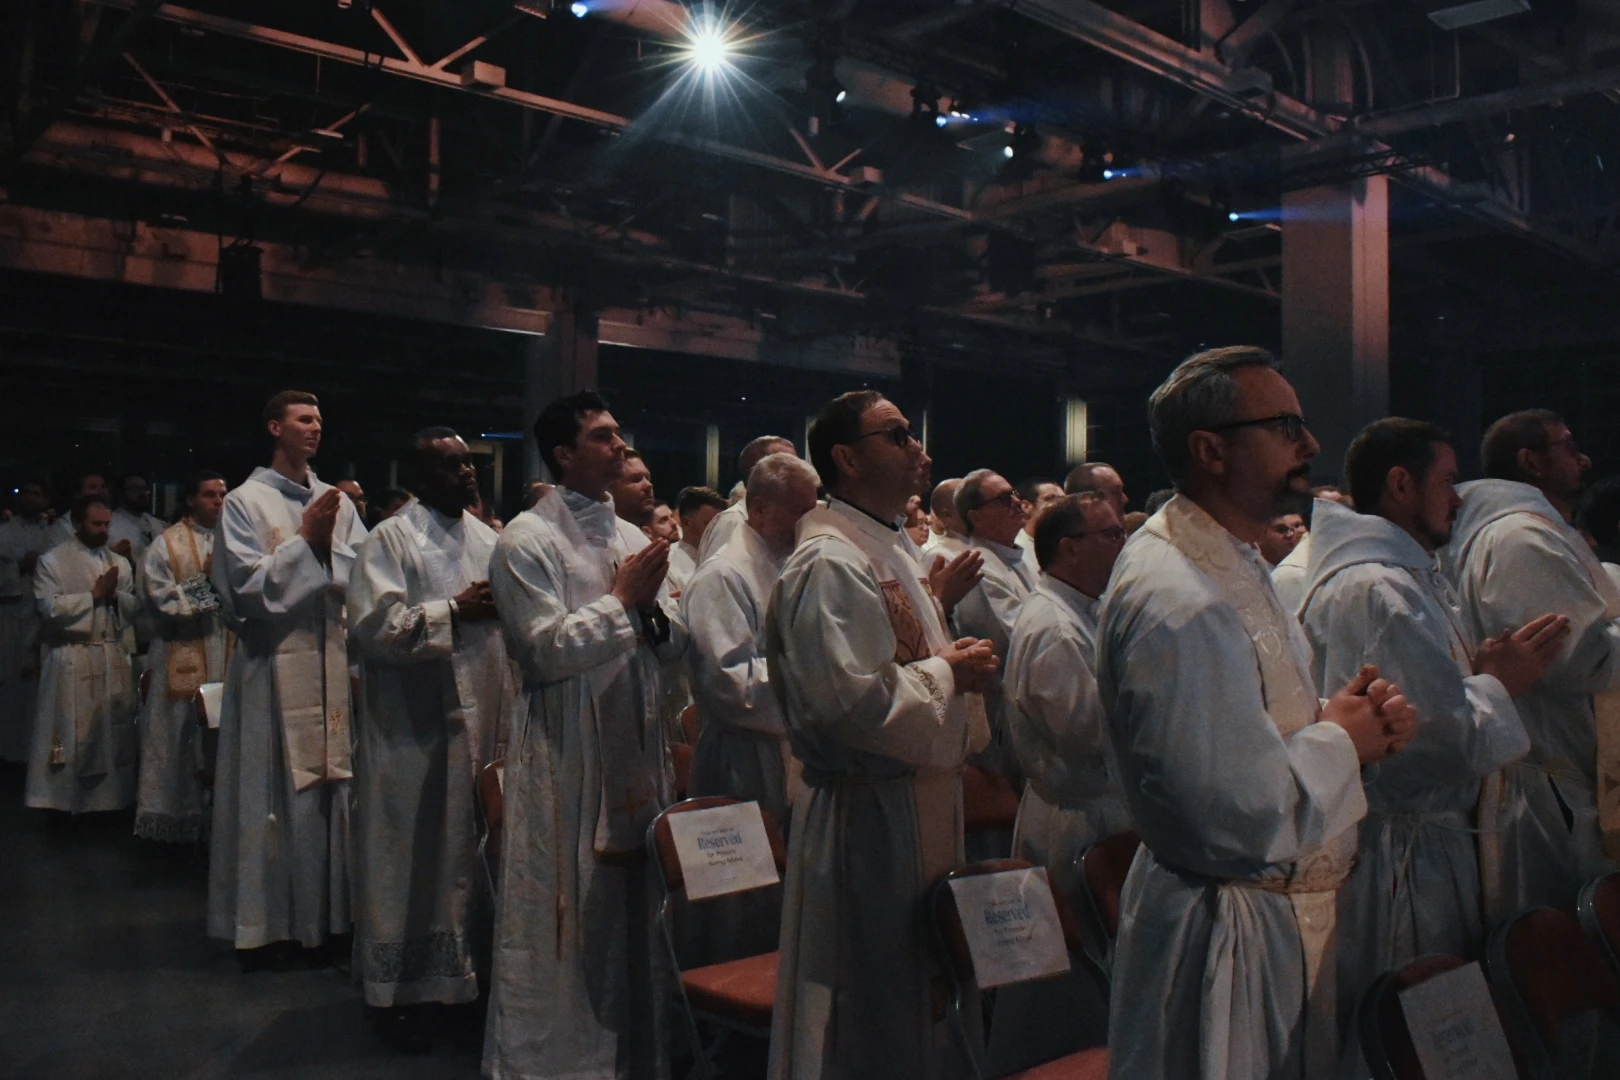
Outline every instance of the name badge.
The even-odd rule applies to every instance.
[[[740,892],[777,883],[780,879],[757,802],[745,802],[669,815],[667,820],[683,874],[688,900],[699,900]]]
[[[978,986],[985,989],[1068,973],[1072,967],[1045,868],[1035,867],[953,879],[949,882],[962,922]]]
[[[1478,962],[1474,962],[1400,991],[1399,998],[1420,1064],[1429,1080],[1512,1080],[1517,1075],[1511,1053]]]

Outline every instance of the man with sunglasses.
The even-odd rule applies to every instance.
[[[931,990],[936,970],[926,938],[917,932],[916,914],[930,885],[962,862],[961,766],[989,738],[978,699],[998,667],[988,642],[951,636],[913,544],[900,528],[908,499],[927,489],[931,463],[899,408],[876,391],[857,391],[833,400],[813,422],[809,435],[810,458],[830,497],[828,506],[807,512],[798,526],[798,543],[771,595],[765,630],[769,683],[782,702],[789,738],[806,783],[794,800],[769,1071],[773,1080],[866,1076],[897,1080],[937,1075],[951,1050],[947,1027],[934,1021]]]
[[[1590,463],[1559,414],[1539,409],[1510,414],[1493,423],[1484,436],[1481,453],[1486,479],[1459,487],[1462,503],[1445,559],[1472,630],[1482,639],[1516,628],[1549,611],[1569,617],[1570,633],[1562,652],[1541,682],[1515,703],[1532,742],[1528,756],[1503,771],[1495,827],[1500,849],[1499,892],[1502,917],[1531,905],[1568,906],[1584,882],[1620,866],[1620,672],[1620,591],[1571,522]]]
[[[968,473],[957,492],[956,507],[972,548],[983,557],[983,577],[956,606],[952,620],[959,633],[990,641],[997,657],[1006,658],[1014,622],[1038,583],[1036,570],[1015,542],[1026,521],[1025,502],[1007,479],[986,468]],[[993,741],[975,763],[1005,780],[1016,795],[1023,786],[1022,772],[1005,730],[1003,698],[999,684],[985,696]],[[1007,837],[1002,836],[996,854],[1005,854]]]
[[[1183,362],[1150,397],[1151,434],[1179,492],[1132,539],[1115,566],[1100,616],[1097,676],[1122,789],[1143,844],[1125,883],[1112,967],[1111,1074],[1141,1080],[1325,1077],[1334,1074],[1340,1050],[1335,968],[1336,893],[1353,865],[1357,824],[1367,811],[1360,769],[1398,751],[1414,733],[1414,714],[1399,691],[1367,666],[1322,705],[1299,622],[1279,604],[1258,544],[1272,517],[1309,490],[1309,469],[1320,448],[1307,430],[1293,389],[1265,350],[1240,347],[1203,352]]]

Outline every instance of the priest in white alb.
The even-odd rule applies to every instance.
[[[1550,615],[1497,639],[1480,640],[1469,629],[1433,553],[1448,541],[1457,506],[1457,460],[1446,432],[1430,423],[1389,417],[1371,424],[1353,440],[1344,466],[1357,509],[1324,500],[1314,503],[1310,562],[1300,619],[1312,649],[1315,684],[1324,695],[1370,665],[1400,685],[1419,718],[1419,730],[1407,749],[1366,774],[1367,817],[1361,822],[1356,867],[1339,897],[1339,1006],[1346,1019],[1371,982],[1384,972],[1431,952],[1477,959],[1490,926],[1482,905],[1481,864],[1493,865],[1492,837],[1477,830],[1482,781],[1530,749],[1513,699],[1531,690],[1564,643],[1568,620]]]
[[[789,815],[791,756],[782,709],[770,685],[765,650],[765,621],[768,602],[784,562],[795,546],[798,521],[816,505],[818,481],[814,468],[796,457],[778,454],[762,459],[749,475],[746,499],[749,509],[747,519],[696,573],[681,601],[690,640],[686,660],[701,725],[688,791],[691,796],[721,795],[755,801],[784,829]]]
[[[1503,771],[1500,794],[1492,793],[1494,831],[1500,846],[1499,890],[1502,918],[1530,905],[1570,906],[1586,881],[1620,867],[1620,622],[1620,590],[1571,522],[1590,461],[1577,448],[1573,434],[1557,413],[1532,409],[1501,418],[1487,430],[1481,452],[1487,479],[1461,486],[1462,503],[1446,558],[1472,631],[1481,639],[1512,630],[1549,611],[1569,618],[1570,634],[1559,657],[1538,685],[1516,702],[1530,740],[1529,755]]]
[[[203,833],[204,808],[202,783],[203,741],[195,699],[203,684],[224,681],[230,637],[210,575],[216,529],[227,492],[224,478],[216,472],[198,472],[188,481],[185,516],[160,533],[145,553],[140,581],[156,631],[147,654],[148,687],[141,714],[141,747],[135,835],[150,840],[169,843],[194,843]]]
[[[952,638],[914,546],[900,527],[909,497],[928,489],[930,461],[901,411],[877,391],[856,391],[833,400],[813,422],[809,436],[811,460],[830,496],[829,507],[809,512],[769,604],[766,642],[770,681],[780,698],[805,785],[793,806],[769,1070],[772,1080],[870,1076],[896,1080],[938,1076],[954,1050],[934,1011],[935,952],[919,914],[926,891],[944,874],[962,864],[961,767],[989,739],[978,698],[997,667],[988,642]]]
[[[732,532],[747,519],[746,501],[733,492],[732,497],[735,501],[713,518],[706,530],[698,551],[697,564],[701,564],[728,540]],[[744,488],[746,479],[756,464],[765,457],[774,454],[798,455],[797,449],[791,440],[776,435],[762,435],[751,440],[739,454],[738,464],[741,478],[737,488]]]
[[[381,1031],[408,1048],[423,1048],[429,1034],[419,1006],[466,1004],[478,998],[476,920],[490,905],[478,860],[477,780],[482,768],[504,755],[516,694],[488,577],[497,535],[469,511],[478,501],[477,471],[466,443],[449,427],[429,427],[412,436],[406,457],[416,498],[378,526],[359,546],[351,573],[346,602],[350,641],[361,659],[361,693],[355,759],[353,839],[355,854],[355,974],[369,1006],[387,1009]]]
[[[710,487],[696,486],[681,489],[676,500],[676,512],[679,524],[679,539],[671,548],[668,578],[671,594],[678,599],[690,583],[699,563],[703,539],[714,519],[728,508],[725,498]]]
[[[931,515],[930,536],[922,548],[924,564],[928,565],[936,554],[943,555],[949,560],[967,549],[968,542],[963,523],[955,507],[955,498],[962,482],[958,477],[941,481],[934,487],[929,504]]]
[[[1313,1080],[1333,1074],[1341,1048],[1334,963],[1336,895],[1353,865],[1357,824],[1367,811],[1360,769],[1400,749],[1414,731],[1413,712],[1395,688],[1368,667],[1321,705],[1310,672],[1310,652],[1297,622],[1278,602],[1257,543],[1279,508],[1308,491],[1309,464],[1318,452],[1292,389],[1265,350],[1235,346],[1186,359],[1150,397],[1152,438],[1179,492],[1131,538],[1115,567],[1100,616],[1098,680],[1122,788],[1143,844],[1125,882],[1112,965],[1110,1075],[1133,1080]]]
[[[526,703],[515,720],[505,771],[505,829],[484,1069],[497,1080],[556,1078],[660,1078],[667,1075],[667,966],[655,926],[655,872],[644,856],[647,826],[672,799],[672,778],[660,718],[656,674],[659,655],[676,656],[685,645],[678,621],[658,600],[667,569],[669,543],[659,538],[631,552],[606,492],[625,469],[625,444],[603,398],[589,390],[550,402],[534,423],[539,452],[559,484],[508,525],[496,547],[489,577],[509,649],[523,674]]]
[[[234,944],[243,967],[283,966],[296,948],[324,951],[329,937],[350,934],[349,825],[352,735],[349,669],[342,607],[356,546],[365,535],[350,500],[319,479],[308,465],[321,445],[322,419],[317,398],[304,391],[284,391],[269,399],[262,418],[274,448],[271,467],[256,469],[245,483],[227,494],[215,540],[211,575],[227,616],[239,626],[237,647],[228,666],[221,713],[210,860],[208,934]]]
[[[123,809],[135,801],[137,740],[135,720],[138,705],[125,632],[138,606],[133,570],[127,559],[107,548],[111,511],[104,500],[95,496],[77,499],[71,512],[74,536],[39,557],[34,572],[35,600],[41,624],[41,670],[24,799],[26,806],[74,814]]]
[[[39,615],[34,596],[34,574],[39,557],[63,540],[55,524],[47,517],[48,498],[44,483],[29,478],[18,486],[13,517],[0,524],[0,761],[27,763],[39,680]]]

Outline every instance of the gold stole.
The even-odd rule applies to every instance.
[[[170,701],[188,701],[207,679],[207,657],[205,636],[192,639],[168,641],[167,693]],[[167,549],[170,570],[176,584],[200,574],[206,577],[211,571],[212,551],[206,559],[200,556],[194,531],[187,518],[164,531],[161,537]]]
[[[1306,661],[1296,644],[1293,617],[1284,611],[1272,588],[1236,549],[1234,537],[1195,502],[1178,494],[1143,527],[1184,553],[1235,610],[1252,643],[1261,678],[1266,713],[1284,739],[1318,720],[1319,702]],[[1307,1076],[1326,1075],[1338,1058],[1336,954],[1331,947],[1336,927],[1336,892],[1354,866],[1358,830],[1352,826],[1291,866],[1282,878],[1239,883],[1287,895],[1296,918],[1306,973],[1305,1058]]]

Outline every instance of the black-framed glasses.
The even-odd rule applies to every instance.
[[[979,503],[979,508],[994,505],[999,505],[1005,509],[1011,509],[1017,502],[1021,501],[1016,489],[1010,489],[997,496],[985,499]]]
[[[910,442],[921,442],[909,426],[900,425],[893,427],[865,433],[855,437],[850,442],[854,442],[873,437],[882,437],[898,448],[905,448]]]
[[[1265,417],[1227,423],[1204,429],[1216,433],[1249,427],[1274,426],[1289,442],[1298,442],[1303,436],[1306,429],[1306,421],[1303,416],[1293,413],[1286,413]]]

